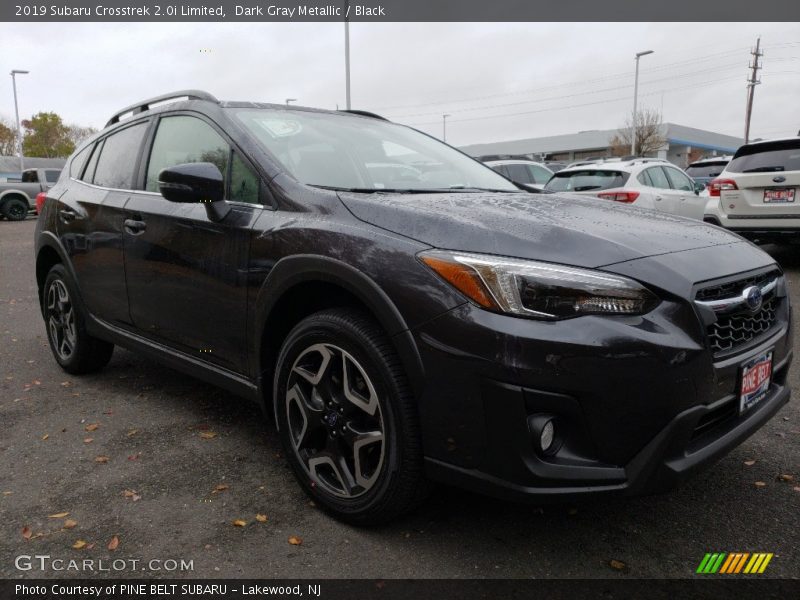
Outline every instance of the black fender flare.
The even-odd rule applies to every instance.
[[[78,278],[74,270],[72,263],[69,259],[68,254],[58,237],[49,231],[43,230],[37,236],[35,253],[36,265],[43,248],[47,247],[53,249],[59,257],[61,263],[67,271],[69,275],[75,283],[75,292],[78,297],[79,305],[84,312],[84,321],[89,316],[85,314],[85,304],[82,297]],[[42,303],[42,289],[37,289],[41,308]]]
[[[376,282],[363,272],[340,260],[318,255],[302,254],[283,258],[276,263],[260,287],[255,301],[252,343],[252,356],[256,357],[257,363],[253,365],[256,370],[259,390],[264,391],[260,365],[262,360],[260,342],[264,328],[274,307],[287,292],[297,285],[307,282],[321,282],[337,285],[359,299],[367,308],[387,333],[393,343],[406,372],[415,397],[420,398],[424,383],[424,370],[417,346],[405,320],[390,298]]]

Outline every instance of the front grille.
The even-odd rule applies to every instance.
[[[764,303],[760,311],[754,314],[746,313],[738,313],[730,315],[719,315],[717,322],[708,327],[708,336],[711,348],[715,355],[729,352],[737,347],[744,345],[766,333],[776,324],[777,319],[776,310],[777,301],[774,297]]]
[[[719,312],[715,322],[707,327],[707,336],[709,345],[715,357],[730,353],[769,333],[777,325],[780,300],[773,289],[764,296],[762,305],[759,311],[754,313],[744,308],[731,313]],[[699,290],[696,295],[696,300],[701,301],[725,300],[739,297],[745,289],[751,286],[762,287],[781,276],[780,271],[773,270],[745,278],[705,287]]]

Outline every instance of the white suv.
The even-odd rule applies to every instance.
[[[553,172],[543,164],[533,161],[517,159],[505,159],[501,160],[489,160],[485,161],[486,165],[515,183],[520,184],[529,189],[537,190],[541,190],[553,175]]]
[[[609,163],[601,163],[567,168],[556,173],[544,188],[556,192],[567,192],[588,195],[696,219],[703,219],[707,198],[700,198],[698,194],[702,186],[696,183],[682,170],[665,160],[645,158],[636,158],[631,160]]]
[[[800,238],[800,137],[757,142],[744,145],[738,149],[733,158],[717,179],[712,180],[707,187],[711,198],[706,207],[705,220],[724,227],[752,240],[763,242],[787,241]]]

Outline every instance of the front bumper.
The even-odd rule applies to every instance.
[[[640,317],[588,317],[555,323],[532,321],[488,313],[467,304],[436,319],[414,332],[429,381],[420,404],[428,476],[436,480],[506,498],[561,501],[600,494],[637,494],[664,491],[731,450],[758,429],[789,400],[787,373],[792,357],[788,302],[781,324],[764,339],[735,357],[715,360],[706,344],[705,333],[692,308],[683,302],[665,300],[653,313]],[[768,396],[743,415],[738,415],[738,387],[741,363],[767,349],[773,350],[773,376]],[[555,414],[564,436],[563,448],[554,456],[544,456],[536,450],[527,419],[534,414]]]

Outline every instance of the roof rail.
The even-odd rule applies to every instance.
[[[381,120],[388,121],[388,119],[382,116],[372,112],[362,110],[350,109],[342,109],[337,112],[342,112],[361,116],[379,119]]]
[[[129,113],[133,115],[146,111],[153,105],[158,103],[185,97],[191,100],[204,100],[216,103],[220,102],[214,96],[207,92],[200,90],[182,90],[154,97],[137,103],[127,107],[117,112],[110,118],[105,127],[108,127],[120,121],[121,117]]]

